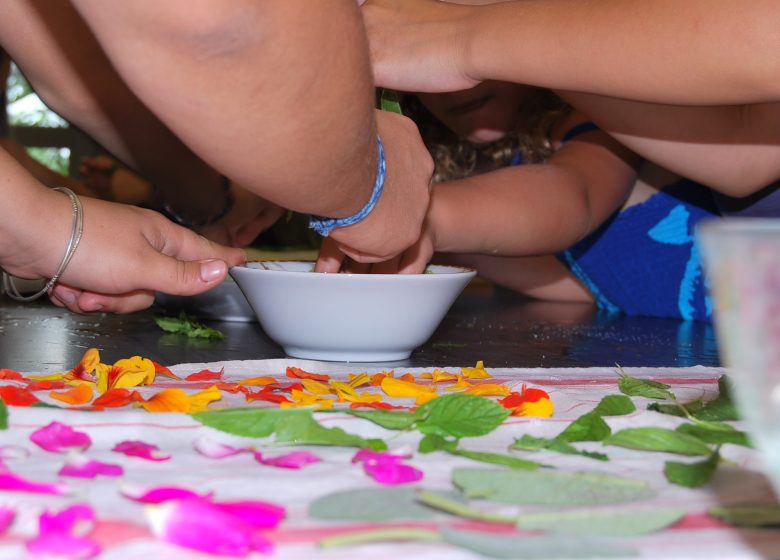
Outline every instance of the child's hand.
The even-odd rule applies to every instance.
[[[452,4],[438,0],[366,0],[361,7],[369,39],[376,84],[380,86],[404,91],[427,92],[460,91],[473,87],[480,82],[469,76],[465,70],[466,36],[462,29],[471,16],[471,7]]]
[[[233,208],[225,217],[214,224],[202,228],[199,232],[212,241],[234,247],[244,247],[252,243],[258,235],[273,225],[286,212],[283,208],[267,201],[233,182],[231,186],[235,201]]]
[[[156,291],[179,295],[193,295],[215,287],[225,279],[228,268],[246,261],[243,251],[217,245],[189,230],[177,225],[155,211],[83,197],[84,222],[83,237],[62,277],[51,293],[52,302],[76,312],[102,311],[124,313],[143,309],[151,305]],[[5,232],[10,250],[0,253],[0,261],[9,273],[27,278],[51,277],[62,257],[72,222],[71,206],[67,196],[43,188],[36,196],[38,212],[28,215],[20,227]]]
[[[433,162],[430,154],[423,143],[416,126],[410,119],[395,113],[376,111],[378,131],[383,143],[387,165],[387,172],[382,193],[372,212],[363,220],[353,225],[333,230],[329,236],[340,252],[356,261],[364,263],[375,263],[389,260],[405,251],[419,239],[430,198],[430,184],[433,171]]]

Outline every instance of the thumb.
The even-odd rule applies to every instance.
[[[227,277],[228,267],[224,261],[217,259],[210,259],[194,261],[188,261],[180,260],[174,257],[158,254],[157,258],[147,267],[148,280],[146,288],[168,294],[185,296],[198,294],[219,285]]]

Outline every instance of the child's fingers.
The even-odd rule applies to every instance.
[[[315,266],[315,272],[321,272],[336,273],[340,271],[346,257],[344,253],[339,248],[335,241],[330,238],[324,238],[321,245],[319,254]]]

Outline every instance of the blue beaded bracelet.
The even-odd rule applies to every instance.
[[[359,222],[367,217],[375,207],[382,193],[386,172],[386,164],[383,146],[381,139],[377,136],[378,152],[378,162],[375,183],[370,198],[364,207],[354,215],[343,218],[325,218],[317,216],[310,216],[309,228],[314,230],[321,236],[326,237],[331,233],[333,229],[349,226]]]

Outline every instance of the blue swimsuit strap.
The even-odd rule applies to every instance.
[[[599,130],[596,124],[592,122],[588,121],[589,122],[584,122],[577,125],[572,128],[566,133],[562,139],[562,145],[578,136],[591,131]]]

